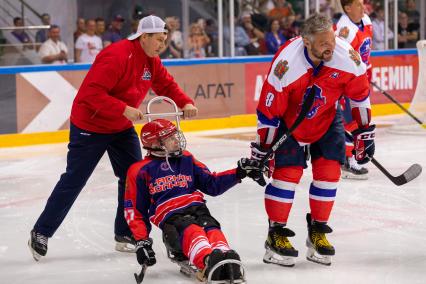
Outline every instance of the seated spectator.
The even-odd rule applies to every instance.
[[[416,43],[418,39],[418,34],[419,24],[417,23],[413,23],[409,24],[408,21],[408,17],[406,13],[402,11],[399,15],[398,34],[398,48],[414,48],[416,47]]]
[[[292,5],[285,0],[275,0],[275,8],[274,8],[269,12],[268,17],[271,19],[276,19],[280,21],[283,18],[294,14],[294,12],[292,8]]]
[[[36,43],[38,43],[40,44],[44,42],[48,39],[48,29],[42,29],[37,31],[35,38]],[[50,15],[46,13],[45,13],[41,15],[42,24],[48,26],[50,26]],[[40,47],[40,45],[36,45],[36,50],[38,51]]]
[[[285,43],[286,39],[281,29],[280,28],[279,21],[276,19],[271,21],[269,29],[265,36],[266,45],[268,53],[269,54],[274,54],[277,52],[281,45]]]
[[[200,24],[196,23],[192,23],[190,26],[189,31],[189,39],[188,46],[189,50],[188,55],[189,58],[202,58],[206,57],[206,52],[205,48],[210,41],[209,37],[207,35]]]
[[[290,39],[292,38],[300,35],[300,26],[296,21],[296,17],[295,15],[291,15],[286,18],[283,18],[280,23],[281,29],[286,39]]]
[[[209,57],[213,57],[218,55],[218,28],[213,19],[207,19],[206,22],[206,26],[205,31],[210,41],[210,45],[209,43],[210,50],[207,50],[207,56]]]
[[[376,9],[375,13],[375,17],[372,21],[373,33],[373,41],[372,48],[375,50],[384,50],[385,48],[385,34],[384,9],[381,5]],[[391,29],[388,29],[388,39],[393,39],[394,35]]]
[[[122,27],[125,20],[121,15],[116,15],[113,19],[109,28],[104,34],[102,38],[104,48],[111,44],[119,41],[123,38],[121,34]]]
[[[82,34],[77,40],[75,44],[75,62],[87,63],[91,63],[95,60],[96,56],[102,49],[102,41],[100,37],[96,35],[96,21],[92,19],[88,19],[90,20],[86,20],[86,33]]]
[[[73,34],[74,43],[75,43],[79,36],[83,34],[85,31],[85,19],[83,18],[78,18],[76,23],[77,27],[76,31]]]
[[[264,41],[265,35],[263,31],[259,28],[254,25],[252,21],[251,14],[247,11],[242,13],[241,20],[242,26],[249,37],[250,39],[250,43],[247,49],[247,54],[250,55],[260,55],[261,53],[262,46],[264,46]]]
[[[250,43],[250,39],[248,35],[244,29],[241,25],[237,24],[237,18],[235,21],[236,24],[234,30],[234,39],[235,43],[234,50],[235,56],[246,56],[247,54],[247,49]],[[228,54],[230,42],[230,30],[229,26],[225,26],[223,30],[224,40],[225,46],[224,50],[226,55]]]
[[[49,64],[66,64],[68,56],[68,51],[67,47],[64,42],[60,41],[60,30],[59,26],[55,25],[51,25],[48,35],[48,39],[42,44],[40,48],[39,53],[42,63]]]
[[[105,20],[103,18],[99,17],[95,19],[96,25],[96,35],[101,38],[105,32]]]
[[[176,31],[175,28],[176,30],[175,18],[173,17],[169,17],[165,19],[165,20],[168,31],[168,33],[166,41],[166,45],[165,50],[161,53],[160,58],[166,59],[167,58],[182,58],[182,48],[178,48],[173,40],[173,35]]]
[[[11,34],[20,42],[24,44],[23,50],[28,49],[32,49],[35,47],[31,44],[33,43],[29,36],[25,31],[24,29],[17,29],[11,32]],[[24,27],[24,23],[22,18],[18,17],[15,17],[13,20],[14,26],[17,27]]]

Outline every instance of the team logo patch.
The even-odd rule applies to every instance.
[[[359,53],[363,62],[366,63],[367,63],[370,55],[371,49],[371,38],[365,38],[363,42],[360,46],[359,49]]]
[[[349,28],[345,26],[344,28],[343,26],[342,30],[341,28],[339,32],[339,37],[345,38],[346,39],[349,35]]]
[[[143,71],[142,80],[151,80],[151,76],[152,77],[150,72],[148,68],[146,66]]]
[[[337,77],[338,79],[339,73],[337,72],[333,72],[330,76],[330,78],[336,79]]]
[[[161,163],[160,168],[161,170],[165,171],[169,170],[169,166],[166,162],[162,162],[164,163]]]
[[[361,63],[361,58],[358,52],[357,53],[354,49],[350,49],[349,52],[349,57],[354,61],[357,66],[359,66]]]
[[[289,68],[287,60],[280,60],[276,66],[275,65],[274,71],[274,75],[277,77],[281,80],[286,72],[287,72]]]
[[[326,104],[326,97],[322,95],[322,90],[319,86],[313,85],[314,91],[315,91],[314,100],[313,104],[310,110],[306,115],[307,120],[308,119],[312,119],[317,114],[319,109]],[[299,104],[299,109],[297,113],[298,115],[300,111],[303,104],[310,92],[311,88],[308,88],[305,93],[303,97],[303,100],[301,104]]]

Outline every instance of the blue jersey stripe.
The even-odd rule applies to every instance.
[[[310,194],[315,196],[326,197],[335,197],[336,195],[337,189],[323,189],[316,187],[312,184],[311,183],[310,190]]]
[[[278,127],[280,122],[280,119],[276,117],[275,117],[272,119],[267,118],[265,115],[258,110],[257,111],[257,115],[259,122],[265,125],[266,125],[274,127]]]

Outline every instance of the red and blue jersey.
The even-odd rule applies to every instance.
[[[292,135],[301,144],[310,144],[319,140],[329,128],[336,114],[336,103],[344,93],[351,101],[351,105],[355,120],[361,125],[368,125],[370,120],[369,84],[366,74],[366,67],[359,55],[349,44],[336,36],[336,44],[332,59],[327,62],[322,62],[315,67],[309,57],[301,37],[296,37],[289,41],[278,51],[273,60],[266,80],[263,85],[257,109],[258,123],[258,143],[264,147],[269,147],[275,139],[276,131],[282,121],[288,127],[292,126],[297,117],[305,98],[313,87],[315,94],[313,106],[302,123],[296,128]]]
[[[181,157],[173,158],[169,158],[169,165],[164,158],[160,158],[149,156],[142,160],[132,165],[129,169],[127,174],[125,196],[125,217],[136,240],[146,239],[151,229],[150,222],[161,228],[165,221],[174,214],[178,213],[191,206],[205,203],[204,197],[203,193],[213,196],[220,195],[241,181],[236,177],[236,169],[226,171],[217,173],[212,172],[202,163],[196,160],[190,152],[185,151]]]
[[[343,14],[338,21],[334,26],[335,34],[346,41],[360,54],[362,61],[366,64],[368,69],[372,67],[369,60],[372,47],[373,29],[371,20],[367,14],[365,14],[360,23],[357,24],[351,21],[349,17],[345,14]]]

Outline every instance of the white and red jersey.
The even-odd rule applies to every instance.
[[[366,64],[368,69],[372,67],[369,60],[372,47],[373,29],[371,20],[367,14],[364,15],[359,24],[352,22],[349,17],[345,14],[343,14],[338,21],[334,26],[335,34],[346,41],[361,55],[362,61]]]
[[[311,88],[315,88],[315,96],[313,105],[303,121],[293,133],[293,137],[301,144],[309,144],[318,141],[326,132],[330,126],[336,114],[336,103],[343,93],[350,99],[355,119],[359,125],[368,125],[370,120],[369,84],[366,74],[366,66],[361,60],[359,54],[345,41],[336,36],[336,45],[332,59],[328,62],[322,62],[319,66],[315,67],[309,57],[301,37],[297,37],[292,39],[278,51],[273,60],[266,80],[263,85],[257,109],[258,121],[258,143],[264,147],[269,147],[275,137],[276,130],[283,120],[287,128],[293,124],[297,117],[305,97],[309,93]]]

